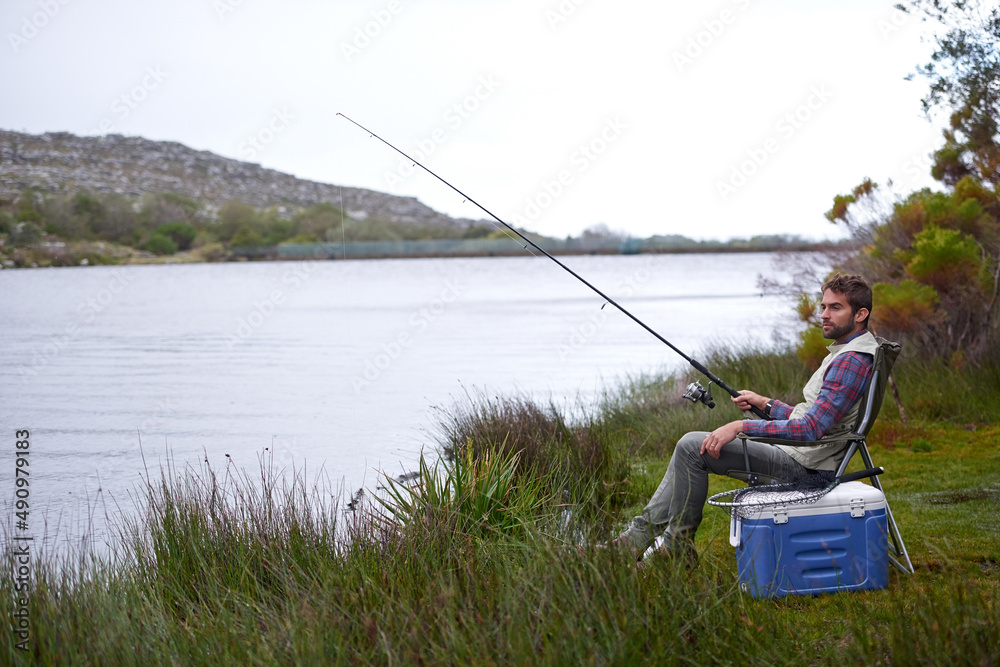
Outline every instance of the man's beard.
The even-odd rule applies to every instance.
[[[827,333],[822,334],[826,340],[827,339],[836,341],[846,336],[852,332],[854,327],[853,323],[838,327],[834,327]]]

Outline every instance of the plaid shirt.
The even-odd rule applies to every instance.
[[[749,436],[777,438],[800,441],[811,441],[819,439],[847,414],[850,409],[864,394],[872,371],[873,361],[871,355],[858,352],[844,352],[832,360],[825,372],[820,394],[805,415],[796,419],[787,419],[794,408],[776,399],[770,413],[774,420],[743,420],[743,432]],[[863,330],[848,340],[864,334]]]

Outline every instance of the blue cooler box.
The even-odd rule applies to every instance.
[[[862,482],[848,482],[839,485],[813,504],[764,506],[746,520],[734,515],[731,524],[730,542],[736,549],[740,587],[755,597],[779,597],[787,595],[810,595],[831,592],[885,588],[888,584],[888,553],[886,504],[884,494],[879,490]]]

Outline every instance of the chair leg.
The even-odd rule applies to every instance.
[[[839,477],[844,474],[852,458],[857,451],[859,440],[851,440],[848,448],[835,473],[835,476]]]
[[[890,541],[889,545],[889,560],[892,565],[905,574],[914,574],[914,569],[905,547],[903,540],[889,505],[888,499],[886,499],[886,510]],[[875,467],[865,442],[861,440],[858,447],[863,461],[867,468]],[[885,493],[877,475],[871,478],[872,486]]]

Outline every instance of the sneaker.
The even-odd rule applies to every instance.
[[[610,549],[631,551],[636,561],[641,561],[644,551],[640,550],[633,542],[623,535],[621,535],[607,542],[595,544],[595,549],[599,550]]]
[[[691,541],[687,539],[665,539],[661,545],[650,552],[648,558],[653,557],[666,558],[687,569],[692,569],[698,566],[699,559],[698,554],[696,549]]]

